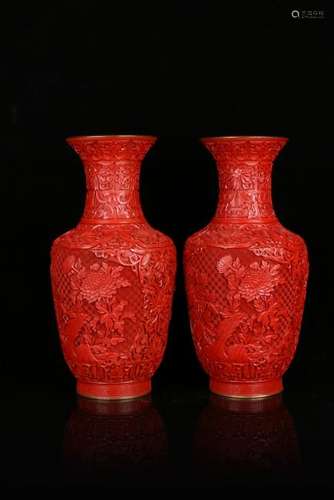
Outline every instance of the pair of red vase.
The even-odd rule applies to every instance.
[[[120,399],[138,397],[150,392],[152,377],[161,362],[166,344],[171,311],[176,265],[176,251],[171,239],[150,227],[144,218],[140,205],[139,188],[140,163],[155,140],[154,136],[91,136],[70,138],[68,142],[82,159],[86,173],[87,191],[85,209],[78,226],[54,240],[51,254],[51,277],[57,320],[64,357],[77,382],[77,392],[83,396],[101,399]],[[217,161],[219,175],[220,193],[216,214],[209,225],[188,239],[185,246],[184,264],[191,328],[198,358],[210,378],[210,389],[216,394],[233,397],[266,397],[282,391],[282,377],[293,357],[297,344],[304,306],[308,268],[307,249],[302,239],[281,226],[274,213],[271,200],[271,178],[272,162],[286,142],[286,138],[242,136],[206,138],[203,142]]]

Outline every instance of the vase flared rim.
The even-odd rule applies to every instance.
[[[79,142],[83,142],[91,140],[102,141],[109,141],[123,139],[128,140],[126,139],[131,139],[147,141],[147,140],[154,141],[158,138],[156,136],[135,134],[114,134],[116,135],[110,134],[112,135],[85,135],[71,136],[65,139],[68,143],[74,141]]]
[[[240,136],[212,136],[202,137],[201,140],[202,142],[213,141],[222,142],[243,141],[247,140],[251,141],[255,141],[259,140],[260,141],[266,140],[283,142],[287,142],[289,138],[281,136],[276,136],[246,135],[242,135]]]

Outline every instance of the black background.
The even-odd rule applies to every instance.
[[[282,224],[303,237],[309,245],[310,275],[302,332],[297,354],[285,378],[286,401],[297,422],[304,461],[313,472],[302,481],[330,486],[330,457],[334,435],[328,423],[334,411],[332,358],[334,346],[330,317],[333,294],[331,255],[333,169],[332,165],[333,67],[333,23],[330,11],[322,5],[284,5],[280,2],[254,3],[173,2],[120,2],[76,4],[45,3],[39,7],[29,4],[6,9],[1,18],[1,230],[2,304],[1,379],[6,419],[3,429],[12,460],[4,469],[4,482],[12,485],[45,483],[54,486],[65,482],[55,473],[49,473],[60,459],[62,429],[74,400],[74,381],[63,360],[54,317],[49,278],[49,249],[54,238],[77,224],[83,209],[85,188],[81,161],[65,143],[66,136],[90,134],[151,134],[160,137],[143,162],[141,177],[141,197],[145,216],[151,225],[172,237],[178,249],[178,275],[169,340],[164,360],[154,379],[153,398],[167,421],[172,456],[188,456],[192,426],[208,397],[206,376],[197,362],[190,335],[183,284],[182,253],[185,238],[208,223],[215,211],[218,189],[214,160],[197,139],[205,135],[276,135],[289,137],[289,142],[276,161],[273,174],[273,204]],[[292,19],[292,8],[325,10],[325,19]],[[193,477],[183,481],[179,473],[170,484],[155,484],[192,486]],[[23,447],[27,451],[17,465]],[[41,468],[45,473],[32,473]]]

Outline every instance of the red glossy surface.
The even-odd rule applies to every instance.
[[[150,379],[160,364],[166,344],[170,316],[176,264],[176,255],[174,245],[168,237],[151,228],[145,220],[140,206],[139,189],[140,164],[146,153],[154,142],[154,138],[141,136],[72,137],[68,141],[82,159],[86,173],[87,191],[84,214],[78,226],[56,239],[52,246],[51,259],[52,286],[60,338],[65,359],[78,382],[77,389],[80,394],[96,398],[107,398],[114,399],[140,396],[150,391]]]
[[[287,140],[282,138],[262,137],[221,137],[202,140],[217,161],[220,187],[220,197],[215,217],[209,225],[188,239],[184,257],[186,284],[192,333],[199,359],[204,369],[210,376],[212,390],[218,394],[237,397],[259,397],[268,396],[282,390],[280,379],[287,369],[294,355],[298,340],[304,304],[308,271],[308,260],[306,247],[303,239],[281,226],[274,213],[271,200],[271,178],[272,162]]]
[[[210,381],[210,389],[213,393],[230,397],[245,398],[260,398],[280,393],[283,389],[282,380],[280,379],[258,382],[240,383],[236,382],[230,383],[226,382],[222,382],[212,379]]]
[[[110,384],[105,384],[97,383],[97,384],[82,382],[77,382],[77,392],[82,396],[99,399],[125,399],[137,397],[147,394],[151,391],[151,380],[146,381],[132,382],[124,382],[117,384],[116,383]]]

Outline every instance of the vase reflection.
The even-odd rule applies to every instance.
[[[167,438],[162,419],[149,397],[120,401],[100,401],[78,397],[77,406],[72,412],[66,426],[64,440],[64,454],[65,476],[69,482],[107,482],[112,485],[133,486],[133,483],[148,483],[160,479],[167,459]]]
[[[225,481],[260,484],[267,482],[297,482],[301,478],[302,470],[300,452],[294,422],[280,395],[265,399],[250,400],[222,398],[213,394],[200,416],[194,438],[193,458],[195,469],[205,482],[208,478],[213,482]]]

